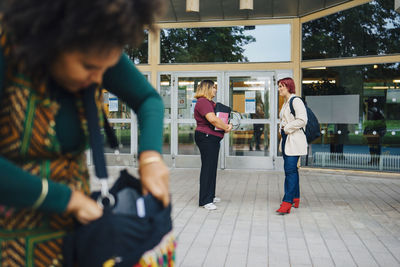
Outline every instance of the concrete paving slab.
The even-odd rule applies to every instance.
[[[299,210],[292,208],[291,213],[284,216],[276,215],[275,210],[279,207],[283,194],[284,174],[279,172],[226,170],[218,170],[216,194],[223,199],[216,211],[208,211],[198,206],[199,169],[172,169],[170,181],[173,207],[173,218],[178,244],[176,255],[178,266],[186,267],[280,266],[400,266],[400,175],[360,172],[300,170],[301,201]],[[111,166],[110,173],[116,177],[120,168]],[[96,181],[92,178],[92,184],[96,188]],[[138,170],[130,169],[133,173]]]

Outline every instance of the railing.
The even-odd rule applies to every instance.
[[[365,169],[370,169],[392,171],[400,171],[400,155],[379,155],[361,154],[339,153],[319,152],[315,152],[311,161],[313,166],[328,167],[346,168]]]

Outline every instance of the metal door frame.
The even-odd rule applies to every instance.
[[[195,72],[191,71],[189,72],[172,72],[171,75],[172,86],[171,95],[171,155],[174,163],[173,166],[179,168],[185,167],[186,168],[200,168],[201,164],[200,155],[178,155],[178,125],[180,124],[191,123],[196,124],[195,118],[187,119],[178,119],[178,79],[181,77],[217,77],[218,89],[216,99],[216,101],[221,101],[224,97],[224,85],[223,76],[223,72],[219,71],[218,72],[212,71],[197,71]],[[220,156],[220,165],[222,168],[223,161],[224,149],[223,145],[221,145]]]
[[[233,71],[224,73],[224,97],[225,103],[229,104],[229,81],[230,77],[240,77],[244,76],[259,77],[270,77],[272,82],[269,98],[269,119],[264,119],[259,121],[260,123],[269,124],[270,128],[270,138],[269,142],[270,152],[269,156],[233,156],[229,155],[229,136],[227,135],[224,140],[223,168],[236,169],[234,168],[259,169],[275,169],[275,160],[277,153],[277,106],[277,92],[275,84],[276,75],[276,71]],[[253,122],[253,119],[246,119],[241,122],[246,123]]]

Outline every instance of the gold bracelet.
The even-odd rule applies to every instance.
[[[49,188],[48,184],[48,180],[45,178],[43,178],[42,181],[42,190],[40,195],[36,201],[33,205],[32,207],[33,209],[37,209],[44,201],[48,193],[48,188]]]
[[[149,164],[157,162],[161,162],[162,160],[163,159],[159,156],[152,156],[150,157],[149,157],[139,161],[139,169],[144,166]]]

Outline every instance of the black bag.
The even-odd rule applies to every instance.
[[[320,127],[320,125],[317,118],[311,109],[307,106],[305,102],[302,98],[295,96],[296,97],[292,97],[289,101],[289,105],[291,113],[295,116],[295,111],[293,107],[293,100],[296,98],[300,98],[303,102],[305,106],[308,118],[305,130],[302,127],[302,129],[306,136],[307,142],[310,143],[316,139],[321,136]]]
[[[225,123],[228,123],[230,118],[231,110],[231,108],[219,102],[217,102],[214,108],[214,112],[218,118],[222,119]],[[212,129],[216,131],[225,131],[216,127],[212,126]]]
[[[78,224],[74,232],[67,235],[64,241],[64,266],[72,266],[102,266],[106,263],[110,266],[133,266],[140,262],[139,266],[147,266],[151,261],[164,266],[172,266],[174,261],[175,241],[172,233],[171,204],[165,209],[161,203],[151,195],[142,196],[140,180],[130,175],[126,170],[122,170],[118,179],[109,191],[107,184],[107,171],[105,163],[102,140],[98,123],[97,111],[94,101],[94,88],[85,93],[85,112],[87,117],[96,175],[100,179],[102,187],[100,192],[93,192],[91,197],[104,205],[104,213],[101,218],[86,225]],[[117,147],[117,140],[113,131],[105,119],[105,129],[112,147]]]

